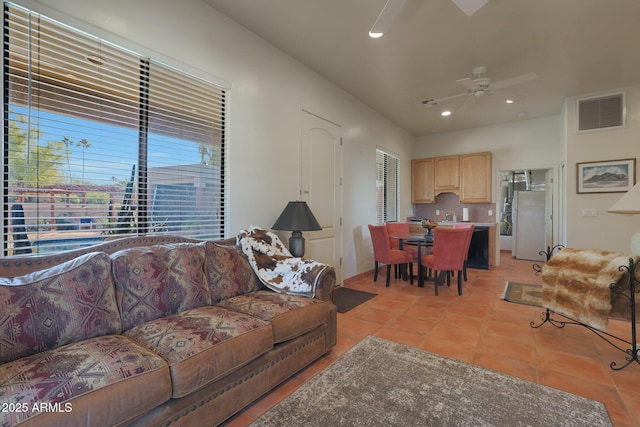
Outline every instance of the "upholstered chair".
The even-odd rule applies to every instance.
[[[400,238],[404,239],[405,241],[409,239],[410,235],[409,222],[387,222],[386,225],[387,231],[389,235],[391,249],[400,249]],[[405,243],[401,250],[410,254],[413,260],[418,264],[418,247],[414,245],[409,245]],[[395,269],[397,272],[397,265]]]
[[[469,229],[468,233],[466,247],[466,253],[463,270],[463,275],[464,281],[467,281],[467,270],[468,254],[471,241],[472,237],[475,227],[473,224],[463,223],[455,223],[453,227],[458,228]]]
[[[393,265],[409,265],[410,282],[413,283],[413,270],[412,266],[413,258],[409,253],[396,249],[392,249],[390,243],[386,225],[369,225],[369,228],[373,246],[374,254],[374,282],[377,281],[379,263],[387,264],[386,285],[389,288],[391,267]]]
[[[434,236],[434,249],[432,253],[421,256],[419,267],[419,283],[423,286],[423,267],[429,268],[435,271],[434,287],[435,295],[438,295],[438,288],[444,281],[445,276],[449,287],[451,272],[458,271],[458,294],[462,296],[462,274],[467,251],[466,242],[469,229],[463,228],[439,227],[433,230]]]

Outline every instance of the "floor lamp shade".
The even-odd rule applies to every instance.
[[[640,214],[640,183],[638,183],[613,205],[607,212],[622,214]],[[630,251],[632,255],[640,255],[640,231],[631,236]]]
[[[305,247],[305,242],[301,232],[304,231],[317,231],[322,229],[306,202],[302,201],[290,201],[272,227],[275,230],[293,231],[289,241],[289,250],[294,257],[301,257],[304,255]]]

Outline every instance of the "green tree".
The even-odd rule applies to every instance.
[[[37,182],[39,186],[59,184],[62,179],[61,165],[63,160],[63,142],[49,141],[43,144],[39,141],[43,134],[37,129],[27,130],[27,121],[23,114],[12,114],[9,123],[9,186],[33,187]]]
[[[75,144],[69,137],[65,136],[61,142],[64,144],[65,148],[65,153],[67,166],[68,176],[69,183],[71,183],[71,177],[70,160],[70,156],[71,152],[69,147],[75,145]]]
[[[77,145],[81,147],[82,147],[82,182],[84,183],[85,158],[85,150],[92,146],[91,145],[88,140],[83,138],[82,140],[81,138]]]
[[[200,164],[207,165],[216,165],[220,162],[221,150],[221,146],[217,145],[211,146],[212,145],[199,144],[198,151],[200,155]]]

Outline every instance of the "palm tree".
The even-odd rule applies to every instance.
[[[65,152],[67,164],[68,171],[68,175],[69,183],[71,183],[70,159],[70,146],[74,146],[75,144],[69,137],[65,136],[62,141],[62,142],[65,146]]]
[[[82,181],[84,184],[84,179],[85,159],[85,150],[91,146],[91,145],[88,141],[88,140],[83,138],[79,141],[77,145],[82,147],[83,148],[82,155]]]

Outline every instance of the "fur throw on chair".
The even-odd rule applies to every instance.
[[[314,261],[293,257],[276,234],[252,225],[248,230],[242,230],[237,236],[237,242],[248,259],[251,266],[263,284],[275,292],[314,297],[318,278],[323,270],[330,267],[328,265]]]
[[[543,306],[555,312],[573,319],[599,330],[606,330],[612,309],[612,295],[610,285],[617,283],[625,276],[626,270],[619,270],[619,266],[628,265],[631,255],[592,249],[583,249],[565,248],[551,257],[543,267],[542,272],[543,285],[542,292]]]

